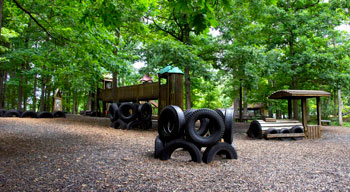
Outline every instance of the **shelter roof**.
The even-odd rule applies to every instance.
[[[269,99],[295,99],[308,98],[326,96],[330,96],[330,93],[325,91],[319,90],[280,90],[275,92],[269,96]]]

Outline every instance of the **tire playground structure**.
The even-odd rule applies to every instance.
[[[129,129],[127,130],[136,129],[144,129],[144,130],[153,128],[152,127],[152,108],[151,104],[147,102],[142,104],[136,103],[124,102],[126,103],[112,103],[109,108],[108,112],[108,116],[111,121],[111,127],[115,128],[116,129]]]
[[[31,118],[64,118],[66,117],[64,112],[60,111],[51,112],[43,111],[42,112],[28,111],[23,112],[19,110],[13,109],[10,110],[0,109],[0,117],[12,117]]]
[[[225,155],[225,159],[237,159],[237,153],[233,145],[233,131],[234,113],[233,109],[228,108],[223,111],[219,110],[220,112],[209,109],[190,109],[183,112],[180,107],[173,105],[169,105],[162,109],[159,116],[158,123],[158,135],[155,139],[155,146],[154,157],[163,160],[169,160],[174,151],[178,149],[182,149],[189,152],[192,161],[199,163],[203,162],[205,163],[209,163],[213,161],[217,155]],[[204,153],[200,149],[205,148]]]
[[[263,138],[267,140],[276,139],[283,140],[287,140],[291,139],[295,140],[299,140],[303,139],[305,135],[304,132],[303,124],[296,120],[278,120],[274,122],[270,122],[261,120],[254,120],[256,121],[252,121],[247,132],[248,137],[250,137],[254,139],[261,139]]]

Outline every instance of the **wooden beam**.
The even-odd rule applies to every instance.
[[[317,121],[319,126],[321,126],[321,110],[320,101],[320,97],[316,97],[317,105]]]
[[[292,100],[290,99],[288,99],[288,119],[292,119]]]
[[[301,100],[302,114],[302,123],[304,127],[307,127],[307,115],[308,115],[306,111],[308,110],[306,110],[307,104],[307,100],[306,98],[302,98]]]

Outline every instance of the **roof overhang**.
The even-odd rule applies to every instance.
[[[319,90],[281,90],[275,92],[269,96],[269,99],[295,99],[308,98],[317,97],[330,96],[330,93],[325,91]]]

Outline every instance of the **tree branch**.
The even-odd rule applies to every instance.
[[[175,34],[170,31],[167,30],[161,27],[156,23],[154,19],[149,19],[151,18],[146,17],[147,19],[152,20],[154,25],[159,29],[164,32],[167,33],[176,39],[182,42],[183,42],[183,40],[175,35]]]
[[[47,35],[54,39],[56,39],[46,28],[41,25],[38,21],[31,13],[32,12],[30,12],[22,7],[17,1],[18,0],[13,0],[13,1],[19,9],[20,9],[30,16],[30,17],[38,26],[44,30]]]
[[[303,9],[307,9],[316,5],[321,1],[319,0],[318,0],[314,3],[306,5],[303,7],[296,8],[295,11],[296,12]]]

